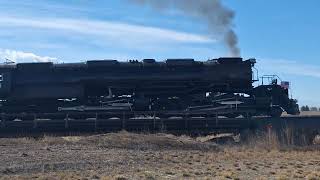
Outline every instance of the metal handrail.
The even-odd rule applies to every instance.
[[[259,78],[262,80],[262,85],[264,85],[264,79],[268,79],[269,80],[269,84],[271,79],[271,81],[277,79],[275,80],[280,80],[281,83],[282,79],[277,75],[264,75]]]

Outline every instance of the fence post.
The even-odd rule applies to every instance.
[[[69,128],[69,123],[68,125],[69,118],[69,114],[67,114],[65,120],[65,129]]]
[[[96,113],[95,122],[95,133],[97,130],[97,125],[98,117],[98,113]]]
[[[34,113],[34,118],[33,123],[34,121],[33,126],[34,129],[37,128],[37,119],[35,114]]]
[[[125,130],[126,126],[126,121],[125,116],[126,118],[125,113],[126,112],[123,112],[122,123],[122,130]]]
[[[5,128],[6,124],[5,123],[6,120],[5,119],[4,113],[2,113],[1,116],[1,127],[4,128]]]

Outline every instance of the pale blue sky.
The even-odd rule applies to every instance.
[[[9,58],[14,59],[19,62],[32,60],[43,61],[50,60],[64,62],[84,61],[88,59],[115,59],[124,60],[131,59],[154,58],[161,60],[168,58],[193,58],[201,60],[229,55],[226,49],[218,37],[209,36],[205,22],[177,11],[160,11],[130,3],[129,0],[67,0],[56,1],[50,0],[0,0],[0,59]],[[257,67],[261,74],[278,74],[284,80],[292,81],[292,95],[299,100],[301,105],[307,104],[320,106],[320,99],[318,95],[320,75],[319,47],[320,37],[320,1],[316,0],[301,1],[297,0],[248,0],[244,1],[224,0],[223,4],[236,12],[234,24],[239,39],[241,51],[244,58],[256,57],[258,61]]]

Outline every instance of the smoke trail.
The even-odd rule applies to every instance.
[[[180,11],[186,15],[198,18],[198,19],[206,21],[208,25],[208,29],[211,36],[216,37],[220,37],[228,48],[231,55],[236,56],[240,56],[240,50],[238,47],[238,38],[233,28],[233,22],[235,14],[231,9],[229,9],[222,5],[221,0],[128,0],[131,2],[142,5],[149,5],[157,10],[171,10],[171,9]]]

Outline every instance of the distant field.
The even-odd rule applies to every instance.
[[[310,116],[320,116],[320,112],[318,111],[303,111],[299,114],[301,115]]]
[[[300,111],[300,116],[320,116],[320,111],[302,111],[301,113]],[[285,113],[283,113],[283,116],[291,116],[293,115],[289,115]]]
[[[28,179],[32,178],[45,179],[147,179],[244,179],[320,179],[320,151],[315,147],[311,147],[294,150],[290,148],[281,149],[275,141],[255,140],[245,145],[220,145],[210,142],[205,142],[185,136],[176,136],[165,134],[135,134],[124,132],[103,135],[87,136],[53,137],[47,136],[41,139],[26,138],[10,139],[0,139],[0,179]]]

